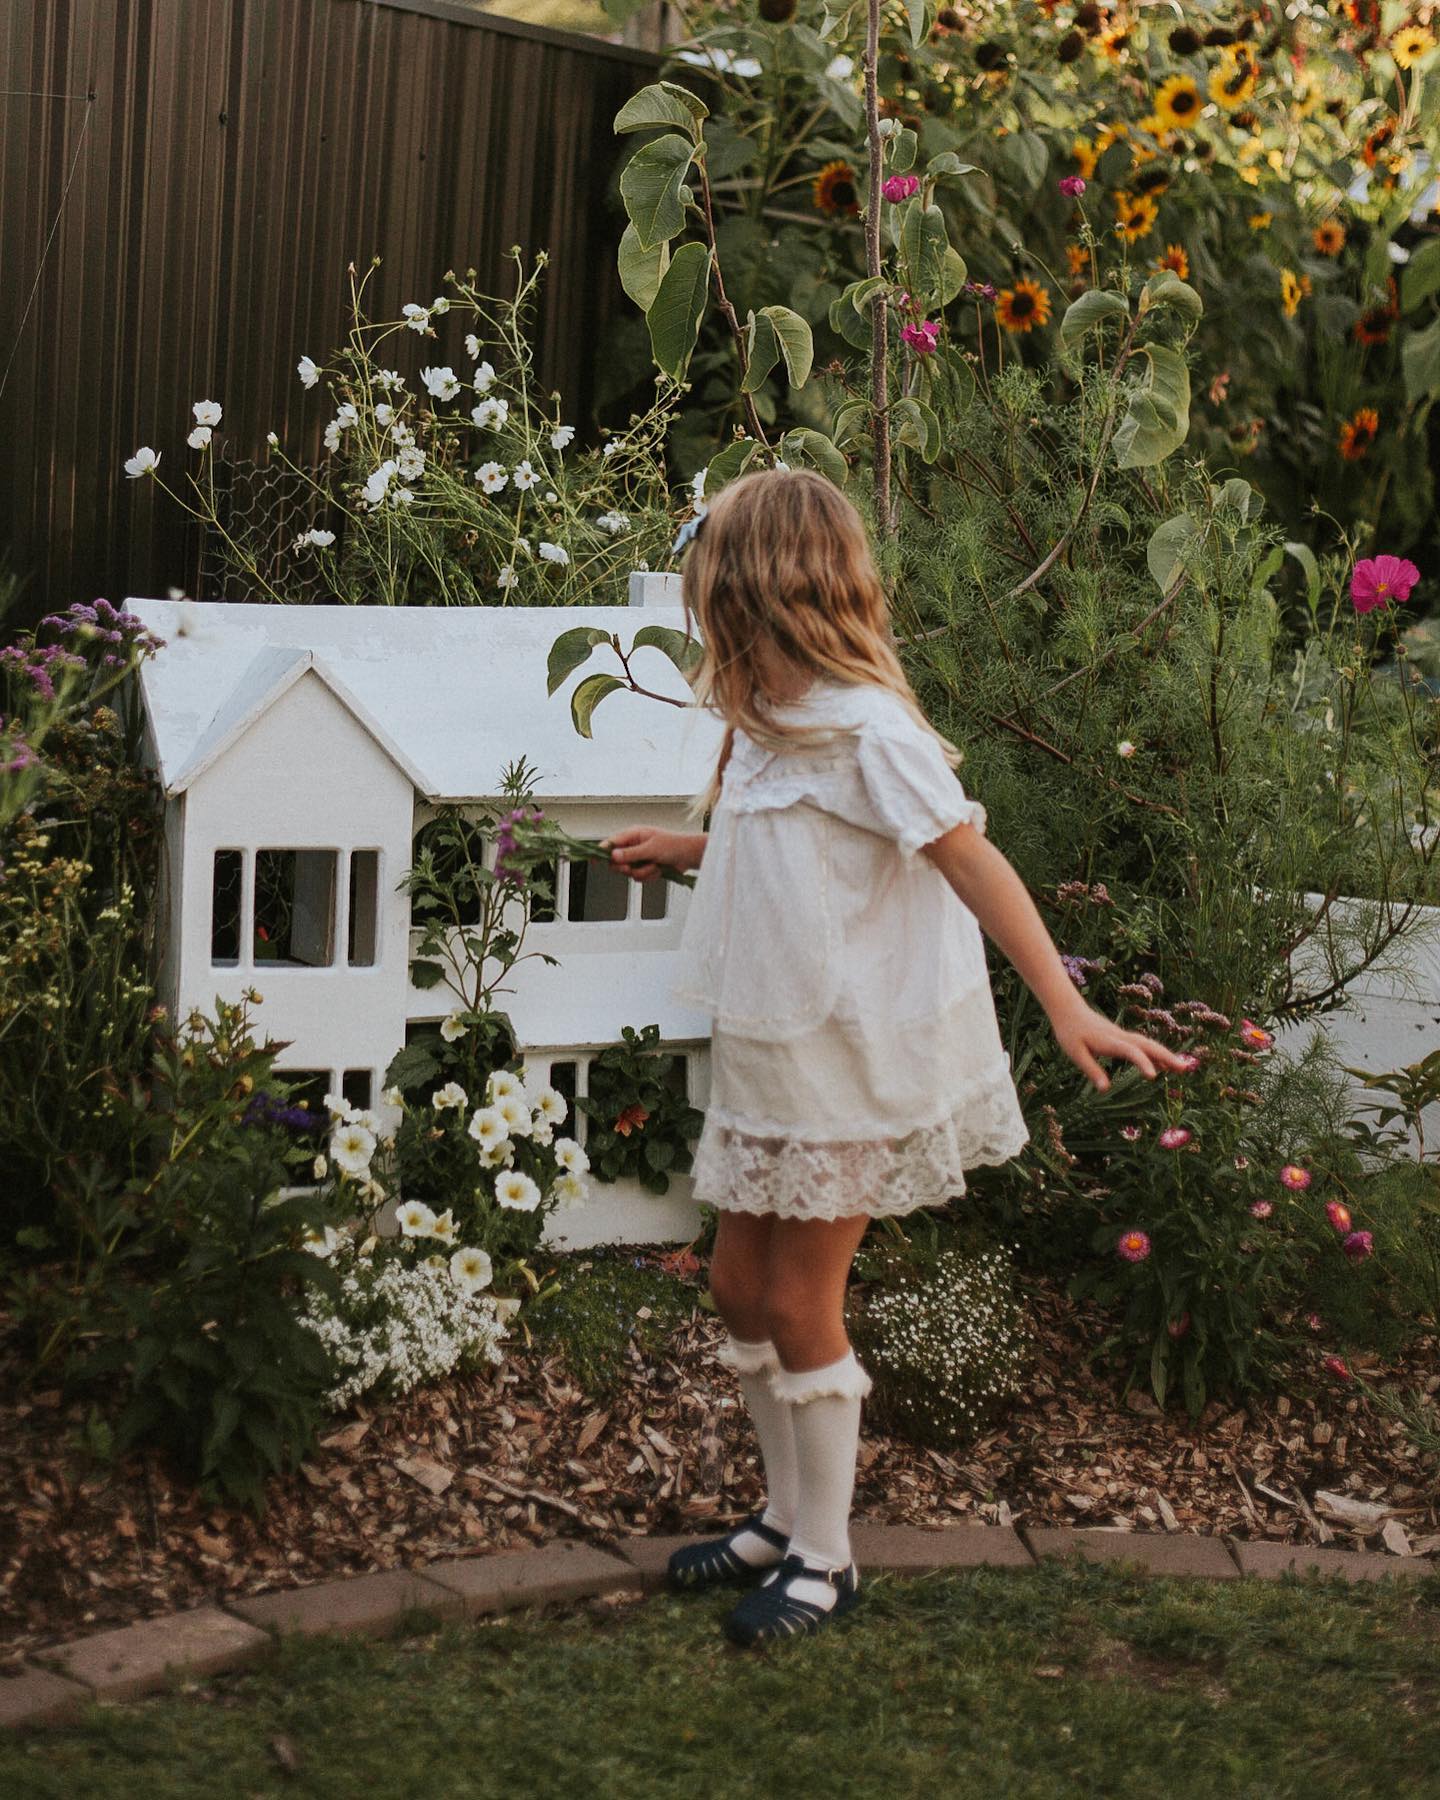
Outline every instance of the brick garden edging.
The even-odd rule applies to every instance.
[[[448,1619],[497,1614],[520,1607],[562,1604],[597,1596],[636,1598],[661,1588],[670,1553],[689,1537],[643,1537],[621,1541],[612,1551],[561,1539],[531,1550],[438,1560],[421,1569],[383,1571],[205,1606],[107,1631],[29,1657],[20,1676],[0,1680],[0,1728],[69,1723],[92,1701],[119,1701],[162,1689],[171,1678],[205,1676],[253,1664],[284,1634],[385,1636],[417,1612]],[[1440,1570],[1440,1560],[1184,1534],[1167,1535],[1100,1529],[968,1525],[932,1530],[854,1522],[851,1534],[857,1562],[867,1574],[919,1575],[969,1567],[1035,1567],[1039,1561],[1075,1555],[1092,1562],[1138,1565],[1146,1574],[1221,1579],[1276,1579],[1291,1572],[1341,1576],[1351,1582],[1416,1577]]]

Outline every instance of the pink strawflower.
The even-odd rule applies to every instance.
[[[1392,603],[1404,603],[1421,576],[1418,568],[1409,560],[1388,555],[1358,560],[1352,573],[1350,593],[1356,612],[1365,613]]]
[[[1369,1230],[1355,1230],[1346,1235],[1341,1246],[1346,1256],[1354,1262],[1361,1262],[1373,1254],[1373,1237]]]
[[[1312,1312],[1306,1315],[1306,1324],[1313,1333],[1321,1333],[1324,1329],[1324,1323],[1322,1318],[1317,1312]]]
[[[1159,1134],[1158,1141],[1161,1148],[1174,1149],[1182,1148],[1191,1141],[1192,1133],[1186,1128],[1178,1126],[1172,1126],[1167,1128]]]
[[[1249,1048],[1255,1050],[1266,1050],[1274,1044],[1274,1035],[1245,1017],[1241,1024],[1239,1035],[1243,1043]]]
[[[1348,1209],[1340,1202],[1332,1201],[1327,1203],[1325,1209],[1327,1218],[1333,1229],[1342,1236],[1352,1231],[1352,1219]]]
[[[1187,1073],[1192,1072],[1200,1066],[1200,1058],[1192,1053],[1181,1053],[1181,1072]]]
[[[1243,1171],[1249,1168],[1249,1158],[1243,1154],[1237,1154],[1234,1158],[1234,1166],[1237,1171]]]
[[[899,203],[912,197],[918,190],[920,185],[919,178],[911,173],[906,175],[894,175],[885,180],[882,186],[882,193],[885,200],[892,203]]]
[[[1188,1334],[1191,1324],[1191,1314],[1186,1310],[1176,1319],[1167,1322],[1167,1331],[1172,1340],[1181,1340]]]
[[[1267,1219],[1273,1212],[1273,1205],[1269,1200],[1258,1199],[1251,1203],[1249,1210],[1252,1216],[1258,1219]]]
[[[1077,198],[1085,193],[1087,185],[1085,179],[1077,174],[1062,178],[1058,183],[1058,187],[1061,194],[1071,198]]]
[[[1313,1179],[1311,1172],[1299,1165],[1287,1164],[1282,1167],[1278,1177],[1282,1185],[1292,1191],[1300,1192],[1309,1188]]]
[[[1147,1259],[1151,1253],[1151,1242],[1145,1231],[1133,1230],[1122,1235],[1117,1242],[1117,1252],[1121,1258],[1133,1264],[1137,1264]]]
[[[1123,1139],[1129,1142],[1134,1142],[1142,1136],[1142,1128],[1133,1124],[1128,1124],[1120,1128],[1120,1134]]]
[[[900,334],[903,341],[919,356],[924,356],[934,353],[937,348],[940,328],[937,322],[924,321],[918,324],[908,324],[903,327]]]
[[[1326,1371],[1340,1379],[1347,1381],[1351,1379],[1351,1372],[1344,1359],[1337,1355],[1324,1357],[1322,1365]]]

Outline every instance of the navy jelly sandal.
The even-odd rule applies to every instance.
[[[812,1569],[799,1556],[787,1555],[779,1566],[768,1575],[761,1584],[741,1599],[723,1623],[726,1636],[734,1643],[749,1648],[778,1639],[812,1633],[848,1613],[858,1604],[858,1575],[854,1564],[843,1570]],[[836,1600],[828,1610],[791,1594],[789,1585],[798,1579],[823,1582],[836,1590]]]
[[[723,1537],[683,1546],[670,1556],[667,1571],[669,1585],[678,1590],[695,1591],[716,1585],[758,1578],[779,1564],[750,1564],[733,1549],[733,1540],[748,1532],[768,1543],[783,1556],[788,1544],[788,1536],[763,1521],[763,1513],[756,1513]]]

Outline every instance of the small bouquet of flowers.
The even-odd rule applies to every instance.
[[[577,861],[612,862],[607,841],[576,837],[545,818],[540,808],[523,806],[501,816],[496,834],[496,875],[502,881],[521,882],[539,865],[565,858]],[[694,875],[663,866],[661,872],[664,879],[686,887],[694,887]]]

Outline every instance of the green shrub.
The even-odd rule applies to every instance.
[[[868,1404],[874,1416],[917,1443],[947,1448],[962,1443],[999,1417],[1019,1392],[1030,1340],[1008,1255],[994,1248],[976,1254],[949,1248],[915,1259],[880,1251],[867,1265],[878,1278],[852,1301],[851,1338],[875,1385]]]
[[[684,1061],[659,1050],[659,1026],[652,1024],[639,1030],[623,1027],[622,1042],[600,1052],[589,1065],[588,1094],[577,1103],[591,1121],[586,1146],[595,1177],[607,1183],[630,1177],[655,1194],[667,1193],[672,1175],[688,1173],[692,1162],[691,1148],[703,1124],[703,1114],[689,1104],[683,1085]]]
[[[606,1399],[619,1389],[634,1355],[649,1359],[659,1351],[669,1333],[692,1317],[699,1298],[693,1288],[622,1253],[596,1252],[559,1261],[535,1300],[525,1310],[521,1318],[543,1348],[558,1350],[575,1382],[590,1396]]]

